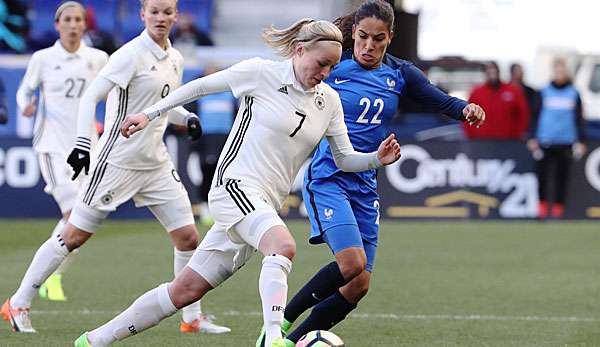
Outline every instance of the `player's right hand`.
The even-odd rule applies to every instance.
[[[128,138],[135,133],[143,129],[149,124],[150,120],[146,114],[142,113],[137,113],[139,114],[134,114],[126,116],[121,127],[121,133],[124,137]]]
[[[34,95],[31,100],[29,104],[23,109],[22,115],[28,118],[32,117],[36,111],[37,107],[37,97]]]
[[[67,163],[73,168],[74,174],[71,179],[74,181],[85,167],[85,174],[88,175],[90,163],[90,155],[89,151],[86,151],[78,148],[74,148],[70,154],[67,159]]]

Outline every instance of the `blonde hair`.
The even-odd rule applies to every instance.
[[[309,18],[304,18],[291,25],[290,27],[280,30],[273,27],[264,31],[262,37],[268,46],[276,50],[279,55],[288,58],[292,56],[297,46],[300,44],[309,49],[313,47],[317,42],[324,41],[336,42],[342,45],[343,37],[341,31],[331,22],[323,20],[316,21]]]
[[[148,0],[140,0],[140,5],[142,9],[144,9]],[[177,4],[178,0],[174,0],[174,5],[177,6]]]
[[[84,21],[86,16],[85,13],[85,9],[79,2],[75,1],[67,1],[63,3],[57,8],[54,19],[56,23],[57,22],[58,22],[63,12],[68,8],[74,7],[80,10],[82,14]]]

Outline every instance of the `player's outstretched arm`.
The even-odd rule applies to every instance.
[[[330,146],[335,163],[342,171],[349,172],[357,172],[374,169],[383,166],[388,165],[396,161],[400,158],[400,146],[395,138],[394,134],[389,135],[380,145],[378,151],[368,153],[364,153],[355,151],[348,137],[347,133],[334,136],[328,136],[327,139]]]
[[[150,118],[144,113],[139,113],[126,116],[121,127],[121,133],[124,137],[128,138],[135,133],[144,129],[150,122]]]
[[[98,102],[106,98],[109,92],[114,88],[115,84],[104,77],[97,77],[91,84],[84,93],[79,103],[77,119],[77,136],[75,146],[67,159],[67,163],[72,167],[74,173],[72,177],[73,181],[84,169],[87,176],[90,164],[90,154],[92,143],[92,133],[95,129],[94,125],[95,121],[96,106]]]

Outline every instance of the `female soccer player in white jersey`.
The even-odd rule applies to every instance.
[[[345,171],[360,171],[392,163],[400,157],[400,147],[393,135],[383,141],[375,153],[359,153],[354,151],[347,135],[340,99],[333,89],[321,82],[340,60],[342,33],[330,22],[304,19],[283,30],[272,30],[265,32],[265,41],[289,59],[279,62],[257,59],[246,60],[225,70],[188,83],[153,106],[126,118],[121,129],[124,136],[133,139],[149,131],[161,121],[168,110],[208,94],[230,90],[243,101],[230,134],[218,162],[218,167],[209,196],[209,207],[215,221],[188,264],[171,283],[165,283],[141,296],[125,311],[101,327],[82,335],[74,345],[100,347],[150,328],[188,304],[197,300],[231,276],[258,250],[264,255],[259,281],[267,346],[285,346],[280,330],[287,297],[287,279],[296,250],[295,241],[277,212],[290,190],[292,182],[302,165],[322,138],[328,138],[338,166]]]
[[[26,73],[16,95],[18,107],[24,117],[31,117],[37,112],[33,142],[33,146],[37,154],[42,175],[46,183],[45,192],[52,195],[61,210],[62,217],[54,229],[53,234],[59,233],[68,219],[76,199],[79,182],[71,180],[73,172],[66,162],[67,156],[75,144],[78,104],[83,93],[107,61],[107,54],[99,50],[86,46],[81,39],[85,29],[85,10],[79,2],[69,1],[59,6],[55,14],[55,27],[60,37],[53,46],[34,53],[29,62]],[[61,278],[72,258],[72,254],[56,272],[38,289],[41,296],[50,300],[62,301],[66,300],[62,289]],[[34,92],[39,89],[40,99],[39,106]],[[94,132],[91,140],[95,141],[97,137]]]
[[[33,292],[59,265],[71,251],[79,247],[91,237],[101,222],[120,205],[131,198],[138,206],[147,206],[168,232],[174,246],[174,268],[176,274],[187,264],[198,244],[198,237],[188,196],[169,158],[162,137],[167,124],[167,118],[154,122],[147,131],[129,139],[119,136],[119,126],[128,112],[136,113],[158,101],[181,84],[183,63],[180,53],[171,47],[167,36],[176,19],[176,0],[142,0],[141,16],[146,28],[141,34],[115,52],[84,94],[79,107],[77,141],[68,161],[77,176],[85,166],[86,174],[90,160],[90,127],[94,121],[96,104],[108,95],[106,119],[106,129],[99,142],[91,174],[82,186],[70,217],[61,233],[48,239],[38,250],[17,291],[4,306],[15,330],[33,332],[28,314]],[[199,332],[218,333],[229,332],[229,328],[218,326],[201,314],[199,302],[191,303],[183,311],[183,321],[180,326],[181,332]],[[172,110],[168,116],[200,132],[198,118],[181,107]]]

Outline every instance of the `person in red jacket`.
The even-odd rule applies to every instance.
[[[519,88],[509,83],[505,83],[500,80],[498,65],[494,62],[488,62],[485,67],[486,79],[485,83],[474,88],[469,98],[469,103],[475,103],[481,106],[486,112],[486,124],[481,127],[464,127],[465,136],[469,139],[497,139],[501,140],[510,139],[518,140],[523,139],[528,125],[529,112],[527,102],[523,91]]]

